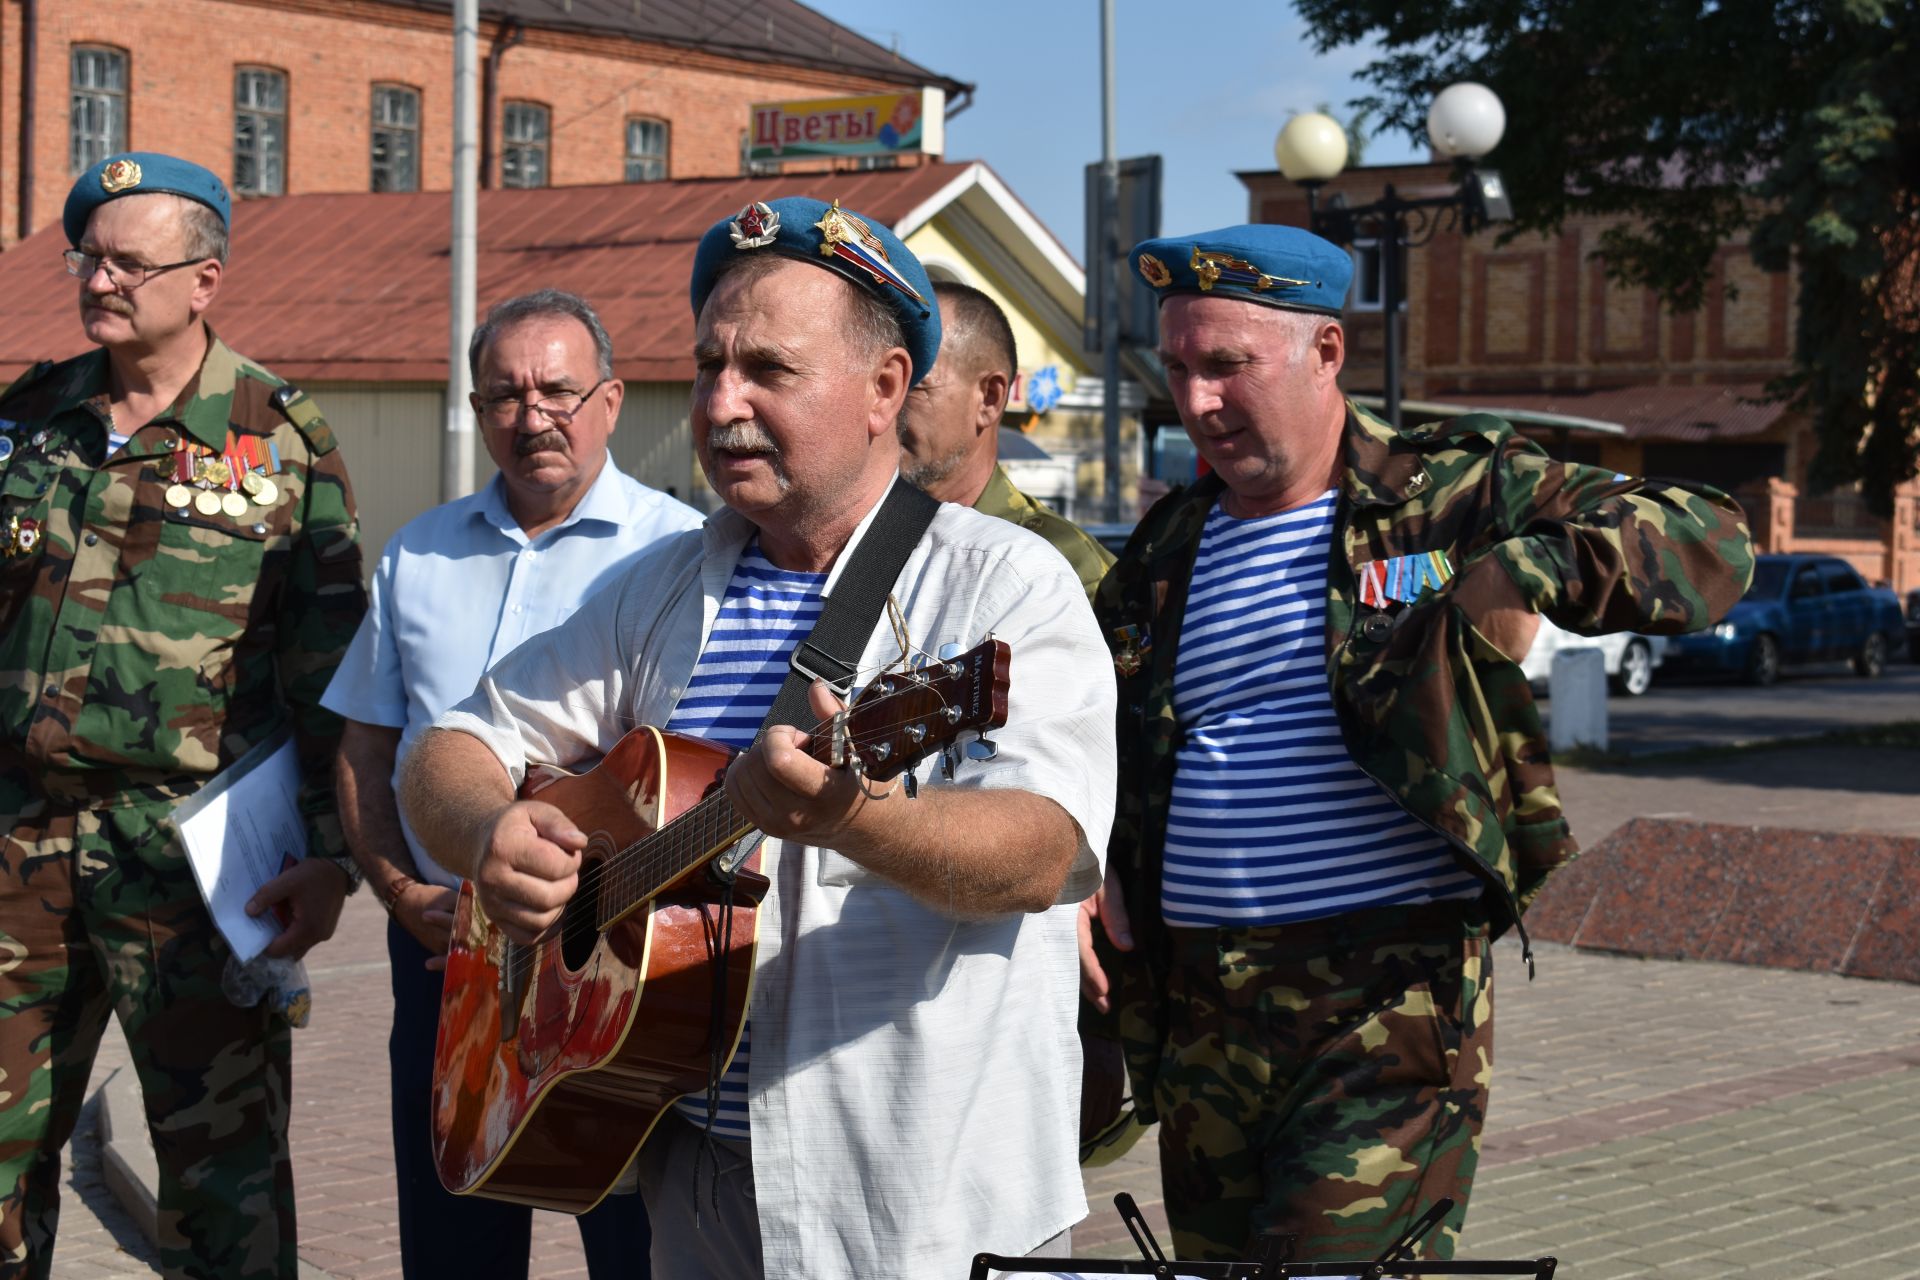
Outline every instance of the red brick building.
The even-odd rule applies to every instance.
[[[57,220],[72,178],[101,156],[128,149],[165,151],[198,161],[225,177],[238,195],[448,189],[452,177],[452,22],[451,0],[0,0],[0,247]],[[480,28],[483,185],[571,185],[739,174],[750,103],[937,87],[953,102],[971,88],[925,69],[791,0],[762,0],[745,7],[686,0],[485,0]]]
[[[1847,556],[1864,575],[1906,588],[1920,585],[1920,484],[1904,487],[1891,522],[1872,517],[1851,490],[1810,495],[1805,480],[1816,442],[1806,419],[1764,399],[1764,386],[1788,367],[1798,285],[1791,272],[1763,273],[1742,242],[1722,246],[1704,304],[1698,313],[1670,314],[1650,290],[1612,285],[1594,254],[1608,219],[1573,218],[1555,236],[1527,235],[1501,245],[1495,231],[1468,237],[1446,229],[1405,255],[1406,302],[1401,314],[1404,419],[1474,408],[1504,412],[1560,454],[1638,474],[1670,475],[1705,481],[1740,495],[1764,549],[1819,551]],[[1347,313],[1351,350],[1344,383],[1351,391],[1379,391],[1383,385],[1385,312],[1381,308],[1378,247],[1359,245]],[[1349,169],[1321,189],[1322,202],[1341,194],[1353,206],[1375,200],[1390,183],[1402,197],[1441,194],[1451,189],[1447,165],[1420,164]],[[1249,190],[1250,220],[1305,226],[1309,220],[1305,193],[1276,171],[1240,174]]]

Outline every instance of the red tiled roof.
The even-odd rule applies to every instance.
[[[1528,393],[1491,392],[1475,395],[1454,394],[1434,399],[1497,412],[1503,408],[1616,423],[1624,427],[1628,438],[1700,442],[1761,434],[1787,411],[1784,403],[1764,401],[1764,388],[1758,384],[1717,386],[1633,386],[1599,390]]]
[[[450,193],[306,194],[237,203],[234,209],[233,257],[209,320],[228,344],[291,380],[443,381],[447,377]],[[556,287],[578,293],[596,306],[613,338],[618,376],[635,381],[690,381],[693,326],[687,291],[694,247],[708,226],[753,200],[795,194],[833,199],[891,226],[926,201],[969,166],[948,163],[894,170],[481,192],[479,198],[478,308],[535,288]],[[0,380],[10,380],[38,359],[69,357],[86,349],[76,310],[77,285],[58,260],[67,243],[55,223],[0,256]]]

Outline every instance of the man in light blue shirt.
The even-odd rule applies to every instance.
[[[351,851],[391,918],[388,933],[395,1007],[389,1050],[403,1269],[408,1277],[455,1275],[525,1280],[532,1211],[497,1201],[453,1196],[440,1186],[429,1143],[431,1082],[443,966],[458,880],[426,855],[398,813],[393,786],[399,764],[415,739],[440,713],[472,692],[481,675],[521,642],[558,624],[655,540],[702,523],[697,511],[622,474],[607,453],[624,389],[613,375],[610,338],[590,306],[573,295],[547,289],[498,304],[475,331],[469,346],[474,409],[498,473],[483,491],[426,512],[403,527],[387,545],[372,579],[369,612],[322,702],[347,719],[338,764],[339,803]],[[646,1277],[649,1237],[640,1198],[620,1195],[579,1219],[593,1277]]]

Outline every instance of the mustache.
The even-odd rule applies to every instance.
[[[133,308],[124,299],[112,294],[90,296],[84,305],[92,306],[118,315],[131,316]]]
[[[524,457],[542,451],[567,452],[567,440],[564,434],[557,430],[549,429],[534,435],[517,437],[514,446],[516,456]]]
[[[779,457],[781,450],[770,434],[758,423],[747,421],[711,428],[707,440],[709,449],[740,453],[764,453]]]

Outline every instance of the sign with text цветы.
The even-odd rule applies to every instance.
[[[944,147],[944,91],[931,87],[897,93],[754,104],[750,109],[749,161],[768,161],[825,156],[913,153],[940,154]]]

